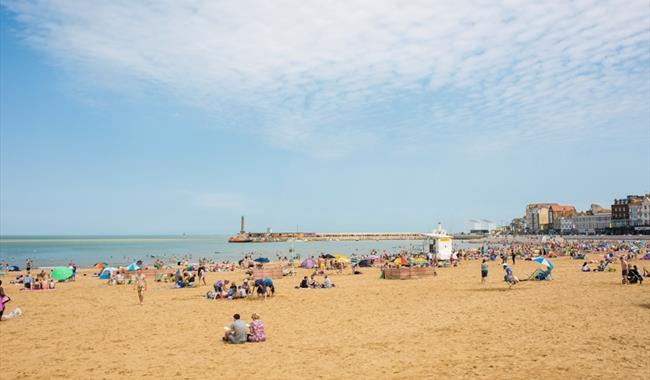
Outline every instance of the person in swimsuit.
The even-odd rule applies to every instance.
[[[628,273],[629,265],[626,259],[622,256],[620,258],[621,265],[622,279],[622,284],[624,285],[628,283],[627,277]]]
[[[139,270],[137,272],[136,278],[135,276],[134,286],[137,291],[140,304],[141,305],[143,305],[144,297],[144,293],[147,289],[147,287],[146,276],[141,272],[143,271]]]
[[[197,271],[199,279],[199,286],[200,286],[202,282],[204,286],[205,284],[207,287],[206,278],[206,269],[203,263],[199,266]]]

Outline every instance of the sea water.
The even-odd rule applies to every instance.
[[[422,251],[425,241],[376,241],[372,240],[352,241],[307,241],[260,243],[228,243],[226,235],[211,235],[209,236],[4,236],[0,237],[0,263],[19,266],[22,270],[27,258],[31,258],[35,267],[63,265],[73,262],[81,267],[89,267],[98,262],[105,262],[112,266],[126,265],[137,260],[142,260],[146,263],[150,263],[156,258],[170,259],[187,257],[191,262],[197,262],[201,258],[207,258],[219,262],[240,260],[245,254],[251,254],[255,257],[266,257],[274,261],[279,257],[298,257],[305,258],[323,253],[350,255],[354,254],[361,255],[368,254],[374,249],[380,253],[384,252],[395,253],[403,250],[414,251]],[[455,248],[468,246],[460,242],[455,242]]]

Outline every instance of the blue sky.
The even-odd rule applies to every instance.
[[[7,0],[0,6],[0,234],[64,234],[229,233],[238,230],[239,215],[246,215],[249,229],[328,231],[427,231],[439,221],[453,231],[463,231],[465,219],[482,218],[502,222],[522,214],[526,203],[553,201],[585,209],[593,202],[608,206],[615,197],[650,191],[650,12],[646,1],[519,2],[515,1],[458,2],[380,1],[310,2],[215,1],[109,2]]]

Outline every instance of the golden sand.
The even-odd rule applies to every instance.
[[[481,378],[500,379],[557,378],[650,379],[650,284],[620,286],[620,273],[580,273],[581,262],[555,258],[554,281],[522,282],[511,290],[500,280],[504,272],[497,263],[490,263],[489,282],[481,286],[479,261],[467,262],[456,268],[441,268],[436,279],[380,281],[378,269],[363,269],[364,275],[331,275],[335,289],[294,289],[306,271],[300,271],[298,276],[275,281],[278,295],[266,300],[207,301],[204,296],[209,287],[171,289],[169,284],[150,282],[144,306],[138,305],[136,292],[129,286],[109,286],[94,277],[80,277],[76,282],[60,284],[54,292],[24,292],[9,283],[9,276],[3,277],[5,289],[12,299],[6,312],[20,306],[25,315],[0,323],[0,378],[73,378],[77,379],[128,378],[188,379],[287,378],[414,378]],[[220,342],[224,329],[236,312],[249,321],[251,312],[258,312],[266,327],[268,342],[228,346]],[[513,272],[521,279],[538,267],[532,262],[517,262]],[[208,284],[219,278],[241,280],[243,272],[208,274]]]

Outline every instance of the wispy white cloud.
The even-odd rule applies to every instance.
[[[22,22],[25,41],[74,69],[100,76],[108,84],[137,82],[163,90],[220,117],[226,125],[245,126],[246,132],[259,134],[275,145],[327,158],[343,156],[358,149],[386,140],[399,143],[419,142],[429,136],[471,134],[476,141],[499,138],[504,143],[533,139],[553,141],[575,138],[623,115],[646,113],[650,103],[650,11],[646,0],[547,2],[517,1],[460,1],[452,2],[368,0],[308,2],[295,0],[277,1],[175,1],[145,2],[127,1],[95,2],[64,0],[8,0],[3,3]]]

